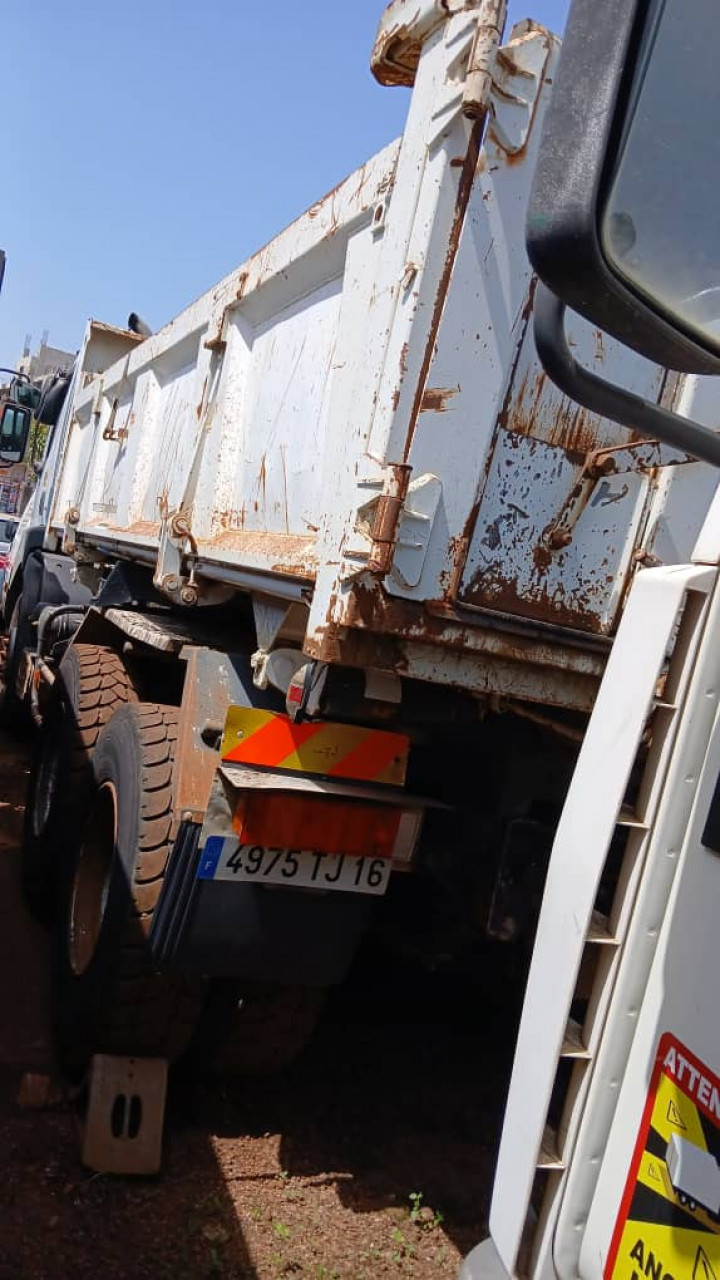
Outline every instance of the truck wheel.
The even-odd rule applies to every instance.
[[[197,1051],[191,1057],[211,1074],[224,1077],[275,1074],[293,1063],[310,1041],[323,1010],[326,992],[318,989],[270,984],[243,984],[219,982],[214,984],[196,1037]]]
[[[27,728],[30,720],[22,701],[17,695],[15,687],[23,648],[31,642],[32,634],[27,620],[23,617],[22,604],[23,595],[20,595],[14,606],[7,630],[2,674],[0,680],[0,725],[5,728],[18,731]]]
[[[21,881],[29,908],[41,921],[48,922],[52,916],[63,849],[67,849],[77,837],[92,789],[91,756],[101,730],[117,707],[136,698],[134,686],[120,657],[111,649],[98,645],[79,644],[70,646],[60,663],[42,728],[36,740],[26,802],[21,859]]]
[[[61,1062],[72,1073],[82,1072],[95,1051],[175,1058],[187,1044],[202,1006],[205,990],[203,981],[155,971],[147,942],[170,850],[173,766],[178,714],[175,708],[145,703],[130,703],[117,709],[100,734],[93,756],[93,785],[84,828],[75,854],[63,868],[62,907],[56,920],[54,966],[54,1021]]]

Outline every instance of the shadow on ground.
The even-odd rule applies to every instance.
[[[46,1075],[54,1073],[48,1013],[48,943],[44,931],[26,914],[18,886],[18,852],[29,751],[26,746],[0,734],[0,1150],[3,1156],[0,1183],[0,1280],[62,1280],[105,1276],[114,1280],[184,1280],[191,1277],[255,1277],[258,1273],[252,1263],[207,1132],[186,1128],[170,1137],[163,1179],[135,1181],[94,1176],[79,1163],[79,1134],[74,1111],[61,1099],[43,1111],[18,1106],[20,1081],[26,1071]]]
[[[175,1086],[171,1095],[162,1178],[132,1181],[98,1176],[81,1168],[76,1118],[63,1100],[42,1111],[18,1107],[18,1088],[23,1072],[53,1073],[52,1050],[48,1028],[47,939],[25,912],[17,886],[17,863],[28,755],[22,746],[0,737],[0,1147],[5,1158],[0,1187],[0,1280],[59,1280],[108,1276],[111,1280],[304,1277],[320,1280],[372,1280],[376,1276],[412,1275],[418,1280],[456,1276],[460,1258],[484,1233],[518,997],[489,978],[485,989],[421,977],[413,968],[361,957],[347,985],[335,994],[316,1037],[298,1064],[276,1081]]]

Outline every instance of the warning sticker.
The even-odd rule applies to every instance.
[[[720,1280],[720,1079],[669,1033],[661,1038],[641,1124],[605,1269],[606,1280]]]

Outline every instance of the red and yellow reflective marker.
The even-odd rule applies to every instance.
[[[406,735],[380,730],[328,722],[293,722],[285,715],[253,708],[232,706],[227,714],[221,749],[222,761],[277,770],[319,775],[323,777],[401,786],[405,781],[410,741]]]

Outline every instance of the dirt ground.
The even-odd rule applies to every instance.
[[[19,1106],[18,1091],[24,1072],[53,1073],[52,1044],[48,1028],[47,939],[24,911],[17,886],[17,855],[28,754],[22,746],[0,735],[0,1152],[0,1280],[62,1280],[81,1277],[168,1280],[296,1277],[317,1280],[370,1280],[374,1277],[415,1277],[419,1280],[456,1276],[461,1256],[484,1235],[494,1154],[507,1078],[509,1035],[500,1032],[502,996],[429,981],[410,971],[375,971],[363,962],[334,997],[314,1041],[298,1064],[278,1080],[232,1087],[183,1084],[170,1091],[163,1174],[157,1179],[132,1180],[93,1175],[80,1164],[77,1119],[62,1095],[42,1110]]]

